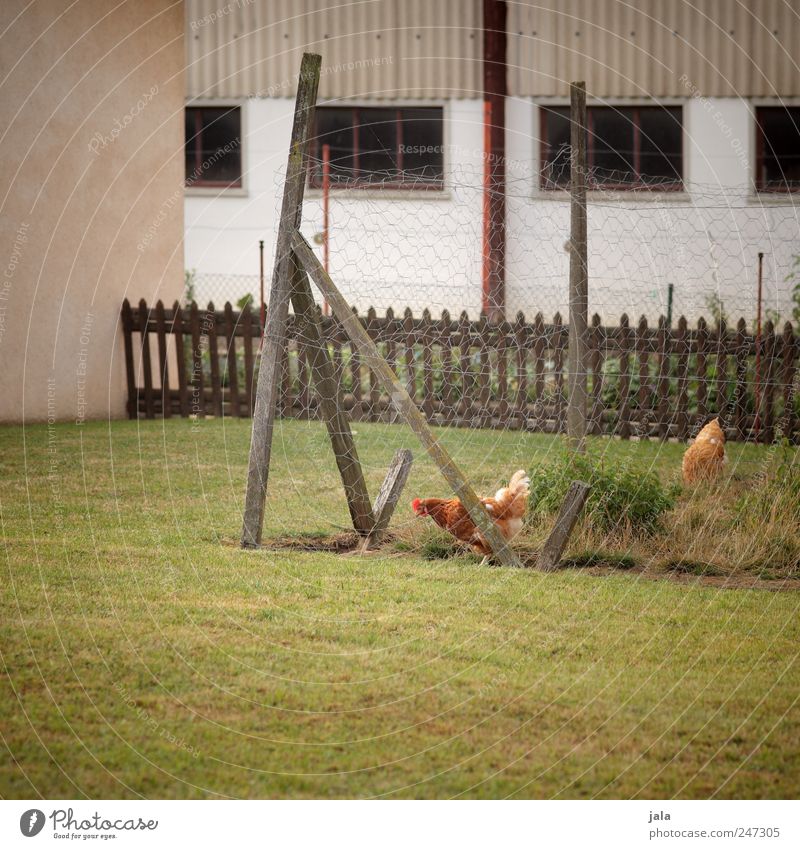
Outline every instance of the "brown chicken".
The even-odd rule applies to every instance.
[[[687,485],[704,480],[713,480],[721,471],[725,462],[725,435],[719,423],[719,419],[715,418],[701,429],[694,442],[685,452],[682,463],[683,480]]]
[[[416,499],[412,500],[412,508],[417,516],[430,516],[438,526],[446,530],[459,540],[468,544],[477,552],[488,557],[492,552],[484,537],[472,521],[466,509],[458,498],[445,499],[437,498]],[[502,488],[496,492],[494,497],[482,498],[481,502],[506,540],[510,540],[519,533],[522,527],[528,499],[530,480],[524,470],[518,470],[512,477],[507,487]]]

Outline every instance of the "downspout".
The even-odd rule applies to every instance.
[[[506,31],[507,9],[505,0],[483,0],[483,78],[484,100],[484,171],[482,301],[482,311],[492,323],[505,319],[506,191],[505,166],[505,99],[507,92],[507,38]]]

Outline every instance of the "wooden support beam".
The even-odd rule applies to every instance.
[[[399,449],[395,454],[386,476],[382,484],[372,509],[375,520],[374,526],[362,545],[362,553],[377,544],[388,525],[411,470],[413,459],[411,451],[407,449]]]
[[[321,68],[321,55],[305,53],[301,64],[276,248],[276,255],[258,377],[257,395],[253,421],[241,544],[243,548],[257,548],[261,541],[277,395],[279,365],[286,342],[286,328],[291,285],[291,247],[292,235],[300,225],[306,174],[307,143],[313,119]]]
[[[334,314],[342,325],[366,364],[377,376],[402,420],[412,428],[456,494],[464,505],[473,521],[483,535],[495,555],[504,565],[521,567],[519,559],[509,547],[495,525],[489,517],[471,486],[447,451],[441,446],[426,420],[362,326],[303,236],[297,231],[293,234],[292,245],[301,263],[315,284],[330,304]]]
[[[302,318],[303,322],[300,332],[300,339],[305,346],[322,413],[331,441],[333,450],[342,480],[351,517],[356,531],[364,537],[374,531],[375,521],[361,467],[346,414],[340,403],[338,385],[320,324],[316,305],[305,273],[296,261],[293,254],[292,292],[291,300],[295,315]]]
[[[567,412],[567,431],[570,448],[581,453],[585,453],[587,426],[588,310],[587,218],[586,197],[587,190],[586,139],[586,86],[584,82],[573,82],[570,87],[571,103],[570,117],[571,123],[571,176],[570,181],[571,215],[569,289],[568,403]]]
[[[549,572],[556,569],[577,520],[584,506],[591,487],[583,481],[573,481],[563,502],[554,526],[540,554],[536,564],[538,569]]]

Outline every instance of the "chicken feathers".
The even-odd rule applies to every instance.
[[[721,471],[725,462],[725,435],[719,423],[719,419],[715,418],[701,429],[694,442],[685,452],[682,463],[682,472],[684,483],[691,484],[703,480],[713,480]]]
[[[412,502],[412,509],[417,516],[430,516],[438,526],[447,531],[460,541],[465,542],[477,552],[484,555],[490,555],[492,551],[485,539],[470,517],[466,509],[458,498],[445,499],[435,498],[415,498]],[[512,477],[508,485],[499,489],[493,497],[482,498],[481,502],[502,535],[508,541],[518,534],[522,527],[528,499],[530,480],[524,470],[518,470]]]

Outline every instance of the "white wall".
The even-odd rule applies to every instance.
[[[756,255],[765,251],[765,305],[788,317],[790,284],[785,281],[792,252],[800,252],[797,211],[786,198],[758,200],[749,193],[754,142],[750,105],[741,99],[685,100],[684,112],[686,192],[645,195],[640,193],[590,194],[589,220],[590,310],[613,322],[626,311],[634,322],[643,313],[652,322],[666,310],[667,284],[675,286],[674,316],[684,313],[693,321],[708,311],[704,301],[717,291],[731,317],[755,315]],[[361,309],[403,309],[479,313],[481,289],[482,106],[479,100],[454,100],[445,108],[447,189],[442,195],[359,194],[354,197],[333,193],[331,204],[331,272],[349,299]],[[293,106],[290,99],[248,100],[245,125],[246,195],[186,198],[186,265],[197,268],[201,282],[200,296],[223,294],[233,300],[249,288],[254,292],[258,269],[257,240],[265,238],[268,280]],[[507,302],[509,317],[522,309],[529,317],[540,310],[548,317],[567,310],[569,204],[565,195],[537,191],[539,107],[528,99],[509,99],[507,103],[507,161],[508,193]],[[322,212],[320,199],[309,192],[305,203],[303,232],[310,238],[321,230]],[[244,275],[212,287],[209,275]]]

